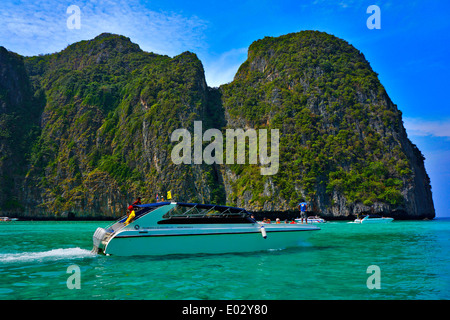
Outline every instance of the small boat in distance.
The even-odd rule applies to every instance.
[[[384,217],[377,215],[370,214],[359,218],[355,219],[353,223],[359,223],[363,224],[372,223],[388,223],[393,221],[395,219],[388,217]]]
[[[97,228],[93,236],[93,252],[119,256],[212,253],[247,252],[274,249],[281,249],[298,245],[312,231],[321,230],[317,226],[293,224],[262,224],[253,219],[245,209],[220,205],[173,202],[161,202],[135,206],[135,219],[129,224],[125,226],[126,216],[106,228]]]
[[[16,221],[19,219],[17,218],[1,217],[0,216],[0,221],[5,222]]]
[[[311,216],[307,218],[307,222],[308,224],[311,223],[324,223],[327,221],[325,220],[324,219],[317,216]],[[296,219],[295,220],[296,223],[301,223],[301,218],[298,218]]]

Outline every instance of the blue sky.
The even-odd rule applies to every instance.
[[[363,53],[382,82],[391,98],[402,112],[409,138],[420,148],[426,159],[426,168],[430,176],[437,216],[450,216],[450,155],[450,101],[447,96],[450,88],[450,66],[449,62],[450,36],[449,1],[365,1],[347,0],[327,1],[323,0],[291,1],[211,1],[145,0],[117,1],[102,0],[38,1],[3,0],[0,6],[0,46],[23,55],[33,55],[56,52],[77,41],[91,39],[103,32],[111,32],[127,36],[144,50],[173,56],[187,50],[195,52],[203,62],[207,81],[210,86],[216,86],[231,81],[240,64],[245,61],[248,47],[252,42],[265,36],[275,36],[303,30],[318,30],[330,33],[348,41]],[[67,8],[71,5],[77,5],[81,12],[81,29],[67,29]],[[381,13],[381,29],[368,29],[366,23],[370,15],[366,11],[370,5],[378,5]]]

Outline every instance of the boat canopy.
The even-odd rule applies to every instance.
[[[177,205],[181,207],[193,208],[211,210],[211,209],[222,213],[235,213],[239,214],[244,213],[248,213],[245,209],[241,208],[228,206],[211,204],[207,204],[189,203],[183,203],[177,202]]]
[[[228,223],[226,224],[235,223],[254,223],[254,220],[250,218],[250,214],[245,209],[241,208],[220,205],[191,203],[183,203],[177,202],[175,207],[162,216],[163,220],[159,221],[158,224],[207,224]]]
[[[145,204],[138,205],[134,205],[135,207],[142,208],[148,208],[157,207],[170,204],[172,202],[159,202],[155,203]]]
[[[144,204],[134,206],[139,209],[136,212],[136,219],[150,212],[166,205],[174,204],[176,205],[162,216],[163,220],[159,221],[158,224],[173,223],[193,223],[195,218],[195,223],[219,223],[223,222],[230,223],[244,223],[255,222],[250,217],[250,213],[246,210],[242,208],[221,205],[209,204],[174,202],[157,202],[159,203]]]
[[[194,223],[198,224],[205,223],[251,223],[256,222],[250,217],[250,213],[246,210],[242,208],[221,205],[192,203],[174,202],[159,202],[133,206],[136,208],[134,221],[135,221],[157,209],[167,205],[175,204],[175,206],[168,211],[162,216],[163,220],[157,222],[160,224],[168,224],[175,223],[179,224],[188,223]],[[123,227],[123,223],[127,220],[128,216],[122,216],[117,222],[106,228],[108,230],[117,230]]]
[[[241,208],[226,206],[213,204],[195,203],[180,202],[176,202],[177,206],[184,207],[192,208],[195,207],[199,209],[214,209],[218,211],[227,211],[231,213],[242,213],[243,211],[247,212],[248,211],[242,208]],[[137,205],[136,207],[141,208],[145,208],[158,207],[167,205],[171,203],[172,202],[160,202],[144,204]]]
[[[248,213],[245,209],[241,208],[221,205],[209,204],[190,203],[176,202],[177,207],[188,208],[194,208],[204,210],[204,209],[209,210],[213,210],[221,213],[240,214],[244,213]],[[145,204],[141,205],[137,205],[136,207],[143,208],[148,208],[157,207],[165,205],[171,204],[171,202],[159,202],[157,203]]]
[[[377,214],[369,214],[368,217],[370,219],[378,218],[382,218],[383,217]]]

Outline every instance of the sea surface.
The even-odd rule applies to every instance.
[[[96,255],[91,254],[93,233],[98,226],[106,227],[109,222],[36,222],[30,221],[0,222],[0,300],[33,299],[57,300],[74,299],[102,300],[107,299],[160,299],[182,300],[186,299],[245,300],[364,299],[396,299],[409,300],[450,299],[450,219],[436,219],[431,221],[395,221],[389,224],[365,225],[342,222],[329,222],[321,225],[321,231],[313,232],[307,241],[294,248],[249,253],[210,255],[187,255],[120,257]]]

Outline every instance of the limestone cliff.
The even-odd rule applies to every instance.
[[[293,209],[300,199],[308,201],[313,211],[327,218],[348,217],[363,212],[387,213],[397,218],[431,218],[435,215],[429,179],[424,167],[423,155],[410,141],[403,126],[401,113],[393,103],[362,53],[344,41],[322,32],[307,31],[274,38],[268,37],[255,42],[250,46],[247,59],[240,68],[233,82],[221,87],[227,123],[231,127],[279,128],[281,132],[280,149],[280,169],[278,174],[271,177],[261,177],[255,170],[232,167],[223,169],[226,184],[230,185],[227,200],[257,211],[288,211]]]
[[[341,39],[321,32],[306,31],[275,38],[265,38],[250,45],[247,61],[243,63],[232,82],[217,88],[208,88],[202,64],[194,53],[186,52],[172,58],[143,51],[126,37],[104,33],[92,40],[76,43],[55,54],[24,58],[0,48],[0,185],[3,190],[0,199],[0,211],[11,216],[80,217],[114,217],[122,215],[128,203],[140,195],[148,203],[170,190],[179,201],[208,202],[241,206],[256,212],[290,212],[302,198],[309,202],[313,211],[328,218],[347,218],[363,211],[384,212],[398,218],[433,218],[434,210],[429,179],[424,167],[422,154],[409,140],[404,129],[400,112],[392,102],[362,53]],[[259,164],[174,164],[170,154],[176,143],[170,141],[175,129],[185,128],[193,135],[194,123],[201,119],[204,129],[280,129],[280,162],[277,174],[261,176]]]

